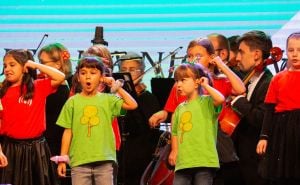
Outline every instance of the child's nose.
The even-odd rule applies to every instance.
[[[86,79],[90,79],[91,75],[89,74],[87,74],[86,77]]]

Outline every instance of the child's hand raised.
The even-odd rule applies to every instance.
[[[115,82],[115,79],[112,77],[105,77],[101,78],[101,81],[99,81],[110,87],[112,87]]]
[[[214,65],[218,65],[218,63],[223,62],[221,58],[218,56],[214,54],[212,55],[211,56],[210,64]]]
[[[201,77],[199,80],[199,84],[203,87],[209,85],[209,79],[206,77]]]
[[[27,73],[28,73],[28,70],[31,69],[36,69],[36,63],[31,60],[29,60],[25,63],[24,68],[24,72]]]

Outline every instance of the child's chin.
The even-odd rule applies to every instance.
[[[181,96],[185,96],[187,95],[183,92],[182,92],[177,93]]]

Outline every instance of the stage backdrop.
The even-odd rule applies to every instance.
[[[146,60],[147,67],[150,67],[150,61],[155,62],[159,61],[159,53],[161,58],[167,57],[162,63],[163,73],[167,76],[170,60],[167,55],[176,48],[182,46],[175,57],[184,56],[188,42],[197,37],[203,37],[211,33],[220,33],[226,36],[239,35],[251,30],[262,30],[272,36],[275,45],[285,48],[285,41],[288,34],[300,29],[300,17],[298,13],[300,5],[300,0],[244,0],[240,1],[232,0],[197,1],[171,0],[124,0],[120,1],[112,0],[107,1],[87,0],[29,0],[1,0],[0,5],[0,63],[2,71],[2,57],[5,53],[5,49],[18,48],[36,49],[39,44],[43,45],[55,42],[59,42],[65,45],[71,52],[74,68],[79,55],[79,50],[84,50],[92,45],[91,41],[95,35],[95,27],[100,26],[104,28],[103,39],[108,42],[108,46],[111,52],[120,51],[130,51],[143,52],[150,55]],[[147,82],[155,74],[151,72],[144,77]],[[175,59],[175,63],[180,63],[181,59]]]

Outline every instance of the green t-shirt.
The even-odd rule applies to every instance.
[[[112,94],[99,93],[92,97],[85,97],[79,94],[74,95],[73,97],[69,98],[63,107],[61,112],[57,121],[57,125],[67,128],[72,128],[72,139],[69,151],[70,165],[72,167],[93,162],[108,160],[116,160],[116,155],[115,140],[112,125],[112,121],[115,116],[119,116],[121,112],[121,107],[123,103],[122,99]]]
[[[178,148],[178,152],[176,162],[175,170],[198,167],[208,167],[219,168],[219,163],[218,156],[216,148],[217,128],[218,127],[217,116],[218,115],[214,107],[212,98],[209,96],[200,96],[194,100],[189,102],[185,102],[179,105],[176,109],[174,113],[174,119],[172,125],[172,135],[177,137]]]

